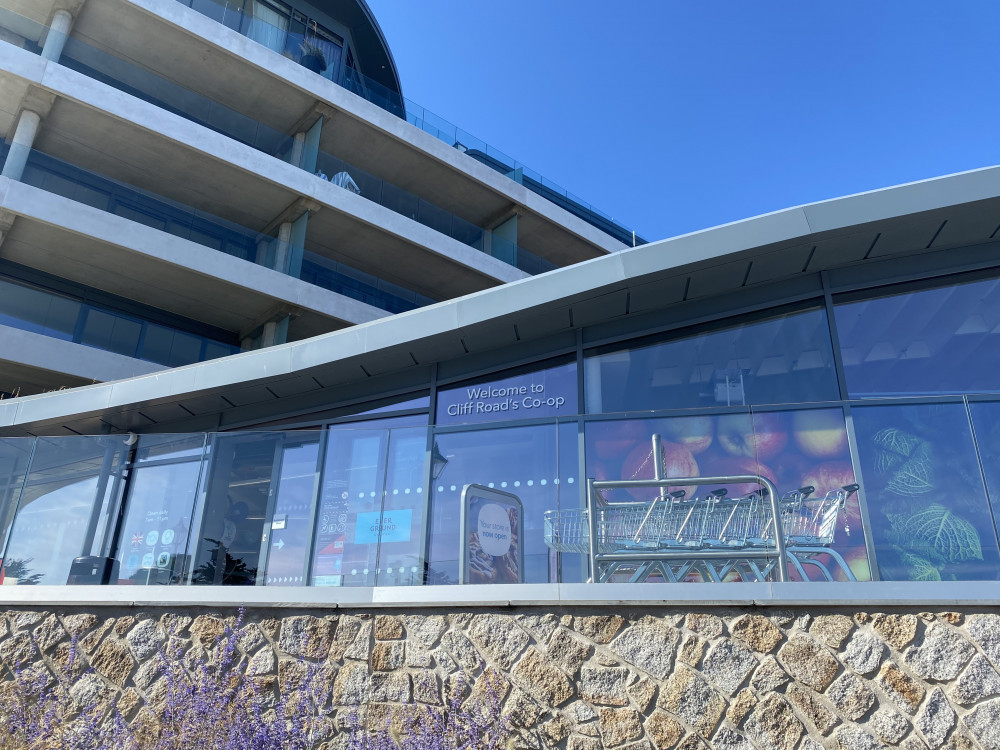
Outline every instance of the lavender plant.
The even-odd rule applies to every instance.
[[[65,661],[53,674],[40,665],[26,666],[23,661],[15,667],[13,677],[0,688],[0,720],[4,729],[0,734],[0,750],[40,750],[44,748],[60,748],[66,750],[90,750],[113,747],[123,750],[137,750],[119,713],[102,708],[97,696],[88,697],[85,690],[75,696],[73,688],[81,674],[76,639],[70,642]]]
[[[50,672],[40,661],[26,657],[0,685],[0,750],[104,750],[109,747],[118,750],[311,750],[326,740],[326,729],[333,725],[327,672],[303,658],[290,670],[299,678],[286,680],[282,690],[275,691],[273,674],[260,682],[247,675],[239,645],[244,613],[241,609],[235,621],[211,646],[186,652],[179,639],[170,637],[155,657],[147,704],[131,722],[118,705],[106,700],[104,682],[80,659],[75,638],[71,641],[61,665]],[[365,727],[356,710],[350,718],[345,745],[348,750],[501,750],[510,744],[511,728],[501,709],[507,687],[499,673],[480,667],[478,682],[473,683],[460,671],[445,685],[445,705],[363,705],[373,716],[377,710],[385,710],[384,727]],[[30,652],[37,658],[37,646]]]

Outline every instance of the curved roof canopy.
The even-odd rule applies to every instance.
[[[365,0],[311,0],[314,7],[328,14],[350,28],[356,60],[360,70],[364,75],[402,96],[402,90],[395,62],[384,35],[370,8]]]

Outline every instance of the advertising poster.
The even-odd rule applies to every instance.
[[[710,477],[760,474],[774,483],[780,494],[806,486],[814,487],[803,513],[815,512],[824,497],[858,481],[851,459],[843,411],[839,408],[772,412],[738,413],[596,422],[587,426],[587,475],[599,479],[651,479],[655,476],[651,439],[653,434],[661,434],[663,464],[667,477]],[[858,497],[854,492],[837,515],[833,537],[825,547],[836,551],[859,582],[871,580]],[[603,497],[610,502],[652,501],[659,493],[651,488],[604,490]],[[843,565],[820,549],[813,557],[826,566],[836,580],[848,580]],[[686,497],[696,497],[718,488],[717,483],[700,486],[670,486],[667,491],[684,490]],[[725,486],[730,498],[744,496],[760,488],[750,483]],[[816,567],[806,566],[806,572],[815,579],[823,578]],[[793,568],[789,574],[794,581],[800,576]],[[727,580],[740,579],[734,571]]]
[[[523,524],[523,505],[516,495],[479,485],[471,484],[464,488],[462,502],[460,583],[483,584],[523,582],[524,574],[523,543],[520,532]]]

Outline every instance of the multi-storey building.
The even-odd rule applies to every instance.
[[[2,0],[0,60],[7,151],[0,186],[4,390],[35,390],[100,381],[85,387],[0,400],[0,510],[7,578],[61,584],[83,557],[99,579],[123,583],[379,586],[466,582],[557,585],[594,580],[858,580],[981,581],[1000,578],[996,509],[1000,417],[996,335],[1000,332],[1000,167],[795,208],[643,246],[631,232],[507,157],[405,101],[385,40],[362,2],[218,4],[209,0],[89,0],[72,5]],[[788,589],[756,588],[748,596],[781,598]],[[994,589],[936,588],[936,597]]]
[[[324,333],[488,288],[620,249],[635,242],[632,233],[506,156],[404,99],[394,61],[381,31],[363,0],[299,2],[276,0],[85,0],[11,0],[0,3],[2,106],[0,129],[5,141],[0,312],[0,392],[20,395],[137,375]]]

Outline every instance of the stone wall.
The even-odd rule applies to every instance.
[[[517,728],[519,746],[578,750],[660,748],[735,750],[920,748],[1000,748],[1000,616],[985,608],[950,612],[805,610],[640,607],[617,610],[604,606],[561,610],[530,608],[443,610],[336,610],[333,614],[261,607],[247,611],[238,638],[241,669],[266,687],[281,690],[295,684],[303,661],[315,663],[331,686],[333,718],[396,703],[440,704],[451,674],[477,672],[484,663],[502,676],[503,709]],[[151,662],[167,639],[190,651],[213,643],[236,618],[233,611],[79,608],[17,609],[0,616],[0,659],[7,677],[14,662],[43,662],[54,670],[67,661],[72,644],[91,667],[73,688],[78,697],[101,696],[132,717],[162,686]]]

